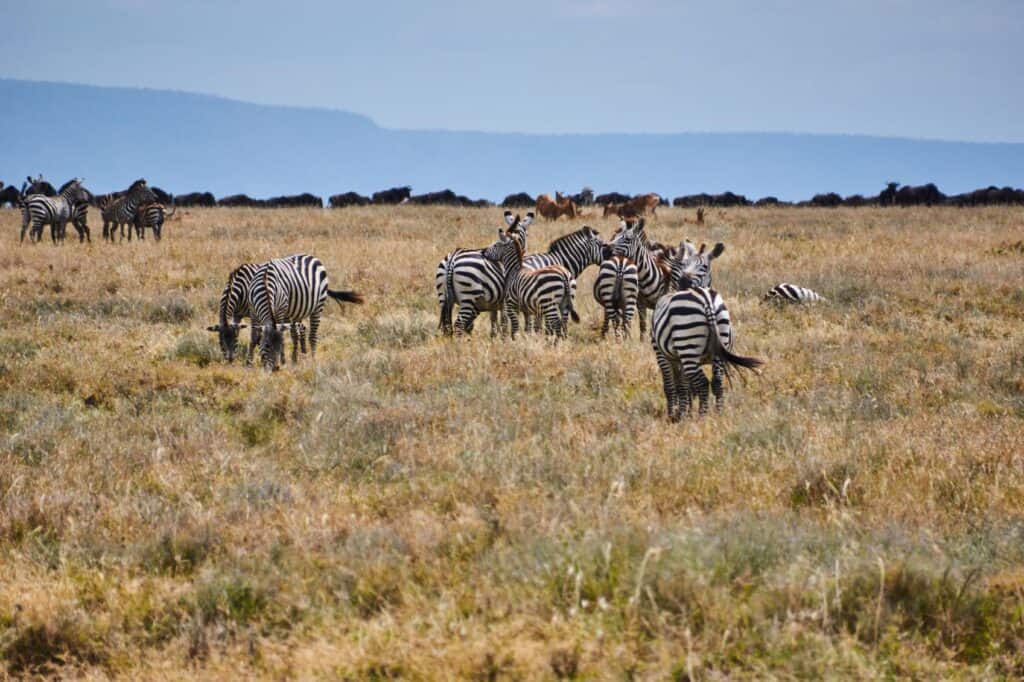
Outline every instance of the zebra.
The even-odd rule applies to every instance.
[[[593,290],[594,297],[604,310],[604,319],[601,334],[605,337],[611,324],[617,337],[622,335],[628,338],[632,319],[637,310],[637,298],[639,290],[638,270],[635,262],[623,256],[614,256],[601,262]]]
[[[503,263],[484,257],[485,249],[457,249],[447,254],[438,265],[435,275],[435,286],[440,307],[439,328],[444,335],[459,335],[471,333],[477,316],[482,311],[489,311],[491,322],[491,337],[498,334],[498,312],[502,309],[505,275]],[[525,250],[529,227],[535,218],[532,211],[522,218],[505,210],[504,217],[509,233],[520,239]],[[456,303],[459,307],[458,319],[453,324],[452,312]]]
[[[763,297],[763,302],[785,304],[793,303],[798,304],[807,304],[819,302],[827,302],[827,299],[815,292],[809,289],[788,283],[781,283],[771,288]]]
[[[326,270],[319,259],[306,254],[297,254],[291,257],[272,260],[259,266],[253,276],[249,289],[253,325],[260,327],[260,352],[262,365],[267,369],[273,371],[279,368],[279,359],[283,352],[283,329],[309,318],[309,349],[311,356],[315,357],[317,338],[322,310],[328,296],[340,303],[347,302],[359,304],[363,302],[362,296],[352,291],[336,291],[330,289]]]
[[[712,364],[711,390],[716,398],[716,410],[724,406],[723,378],[731,367],[755,370],[765,362],[757,358],[736,355],[731,352],[734,338],[728,310],[722,297],[713,289],[696,285],[695,279],[699,274],[697,264],[685,258],[685,248],[682,244],[676,255],[670,257],[674,292],[659,298],[651,322],[651,342],[662,377],[669,419],[674,422],[690,412],[692,396],[696,395],[700,401],[699,413],[704,416],[709,408],[708,380],[700,365]]]
[[[29,194],[22,198],[22,226],[20,239],[22,243],[28,230],[31,242],[41,241],[43,226],[49,224],[51,228],[51,238],[53,242],[63,241],[67,222],[72,221],[82,241],[87,237],[91,240],[84,217],[87,213],[89,193],[81,184],[83,180],[76,178],[64,184],[56,196],[51,197],[40,194]]]
[[[644,232],[644,219],[634,223],[623,220],[620,224],[620,231],[612,241],[612,255],[627,257],[637,265],[638,282],[637,313],[641,335],[646,332],[646,311],[655,307],[658,300],[669,291],[670,268],[667,253],[661,250],[654,254],[646,244],[646,236]]]
[[[139,239],[143,239],[145,228],[149,227],[153,229],[155,240],[160,241],[162,234],[162,228],[166,219],[171,217],[175,214],[176,210],[172,199],[171,209],[168,213],[162,203],[153,203],[142,205],[137,208],[134,223],[134,227]]]
[[[256,263],[243,263],[231,272],[220,299],[218,325],[206,327],[208,331],[217,332],[224,360],[229,363],[233,362],[237,346],[239,331],[247,326],[240,323],[243,318],[252,316],[252,308],[249,296],[252,280],[262,264]],[[297,362],[297,350],[300,346],[303,354],[307,353],[305,324],[299,323],[291,327],[293,348],[292,363]],[[261,328],[254,324],[250,331],[250,341],[245,365],[250,365],[255,348],[260,343]],[[284,365],[283,347],[280,360]],[[293,260],[299,256],[290,256]]]
[[[143,204],[157,201],[156,196],[146,183],[145,179],[138,179],[120,196],[110,195],[101,207],[101,213],[104,221],[103,236],[113,242],[116,229],[120,228],[120,240],[124,239],[124,226],[129,225],[128,238],[131,242],[132,234],[131,226],[135,223],[136,213],[139,206]]]
[[[545,332],[562,338],[566,336],[565,318],[570,315],[574,322],[579,322],[579,318],[572,306],[571,283],[573,279],[569,270],[562,265],[554,264],[532,270],[522,268],[523,256],[522,242],[510,227],[511,237],[499,228],[497,241],[485,250],[484,257],[503,263],[505,276],[503,309],[506,318],[511,324],[511,335],[514,340],[518,329],[517,310],[524,310],[545,318]]]
[[[604,259],[606,245],[599,235],[598,231],[585,225],[578,230],[560,237],[549,243],[547,252],[532,254],[524,258],[522,265],[524,270],[533,270],[554,265],[562,265],[572,274],[572,299],[575,300],[576,280],[589,265],[599,265]],[[529,313],[524,311],[524,329],[529,331],[531,327]],[[534,331],[540,331],[540,319],[535,319]]]

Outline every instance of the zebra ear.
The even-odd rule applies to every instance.
[[[506,223],[510,226],[512,225],[515,219],[513,214],[511,210],[506,210],[504,213],[504,218]]]
[[[714,259],[720,256],[724,251],[724,244],[719,242],[715,244],[708,256],[709,260]]]
[[[698,255],[702,255],[705,251],[706,249],[706,245],[705,243],[701,243],[701,244],[698,251]]]
[[[206,329],[211,332],[219,332],[221,328],[219,324],[214,326],[208,326]]]
[[[528,212],[525,218],[520,221],[520,227],[524,229],[528,228],[529,225],[533,223],[534,217],[534,212]]]

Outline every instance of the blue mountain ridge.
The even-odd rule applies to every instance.
[[[572,134],[531,134],[384,129],[365,116],[338,110],[258,105],[214,96],[170,91],[0,79],[0,180],[19,185],[26,175],[42,173],[57,184],[73,176],[84,176],[87,186],[98,192],[123,188],[139,176],[171,192],[210,191],[218,197],[241,192],[257,197],[308,192],[323,196],[351,190],[366,194],[387,187],[410,184],[417,194],[449,188],[461,194],[498,201],[512,192],[577,191],[586,184],[600,192],[657,192],[667,197],[704,192],[735,191],[751,198],[772,195],[784,200],[802,200],[820,192],[875,194],[890,180],[908,184],[936,183],[948,195],[991,185],[1024,186],[1024,144],[961,142],[863,136],[784,133]]]

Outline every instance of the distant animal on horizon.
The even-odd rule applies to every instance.
[[[402,186],[376,192],[371,197],[373,204],[400,204],[406,201],[410,198],[412,190],[410,186]]]
[[[792,304],[808,304],[820,302],[827,302],[827,299],[810,289],[788,283],[781,283],[771,288],[764,296],[762,300],[767,303]]]
[[[15,186],[10,185],[4,186],[0,182],[0,208],[1,208],[8,204],[13,207],[20,205],[21,194]]]
[[[152,203],[139,206],[137,210],[134,225],[138,238],[143,240],[146,228],[151,228],[157,241],[161,241],[163,227],[165,220],[172,218],[175,214],[177,210],[172,198],[171,209],[168,213],[162,203]]]
[[[351,191],[345,193],[333,195],[329,197],[329,204],[330,208],[342,208],[352,206],[365,206],[371,203],[371,198]]]
[[[554,221],[563,215],[574,219],[577,215],[577,207],[573,201],[556,193],[557,199],[553,199],[547,194],[542,194],[537,197],[536,204],[536,212],[545,219]]]
[[[114,197],[110,195],[101,207],[101,214],[104,222],[103,231],[103,238],[114,242],[115,230],[120,230],[120,239],[124,240],[124,228],[128,225],[128,238],[131,242],[137,209],[140,205],[156,202],[156,196],[148,186],[144,178],[139,178],[120,196]]]

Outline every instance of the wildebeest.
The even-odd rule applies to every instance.
[[[680,196],[673,199],[672,205],[676,207],[689,208],[696,208],[700,206],[723,207],[750,206],[752,202],[743,195],[738,195],[729,191],[723,193],[714,195],[704,193]]]
[[[887,185],[886,189],[881,191],[878,197],[878,202],[880,206],[890,206],[895,205],[895,196],[900,183],[891,181],[886,183]]]
[[[589,187],[585,187],[578,193],[570,196],[573,202],[575,202],[577,206],[583,207],[592,206],[595,202],[593,190]]]
[[[504,208],[518,208],[532,207],[535,205],[535,201],[527,192],[520,192],[506,196],[501,205]]]
[[[860,207],[868,205],[869,200],[860,194],[853,194],[843,199],[843,205],[850,207]]]
[[[921,205],[930,206],[940,204],[944,202],[946,197],[933,183],[929,183],[921,186],[903,186],[897,190],[894,199],[896,205],[901,206],[910,206]]]
[[[217,205],[223,207],[239,207],[260,208],[265,206],[265,201],[254,199],[245,194],[237,194],[224,197],[218,200]]]
[[[411,186],[402,186],[376,192],[372,196],[372,202],[375,204],[399,204],[407,200],[411,195]]]
[[[370,198],[351,191],[341,194],[333,195],[329,197],[329,206],[332,208],[342,208],[350,206],[363,206],[368,205],[372,202]]]
[[[41,174],[35,179],[27,176],[22,188],[21,196],[26,196],[36,194],[52,197],[57,195],[57,191],[48,181],[44,180]]]
[[[820,207],[827,207],[832,208],[840,206],[843,202],[842,196],[834,192],[830,192],[828,193],[815,194],[809,202],[809,206]]]
[[[185,207],[213,207],[217,205],[217,201],[212,193],[208,192],[193,192],[175,196],[175,205]]]
[[[570,199],[566,197],[562,197],[560,193],[556,193],[557,200],[553,200],[549,195],[545,194],[539,195],[536,202],[536,211],[544,218],[548,220],[557,220],[560,216],[565,215],[571,218],[575,218],[578,213],[575,203]]]
[[[612,192],[600,195],[595,197],[594,202],[600,205],[605,205],[610,203],[617,204],[622,204],[629,201],[632,198],[631,195],[623,194],[616,192]]]
[[[5,186],[0,182],[0,209],[9,203],[13,207],[18,205],[20,200],[20,193],[16,187],[9,185]]]
[[[463,195],[458,195],[448,189],[441,191],[412,196],[408,198],[408,203],[419,205],[442,205],[466,207],[479,207],[488,206],[490,202],[483,200],[473,200]]]
[[[321,198],[308,192],[297,195],[289,195],[273,197],[263,201],[263,206],[269,208],[295,208],[300,207],[323,208],[323,202]]]
[[[960,207],[971,206],[994,205],[1024,204],[1024,190],[1007,187],[1000,188],[993,186],[965,193],[952,196],[947,199],[947,203]]]
[[[150,187],[158,202],[164,204],[170,204],[174,202],[174,197],[170,194],[162,189],[158,187]]]

